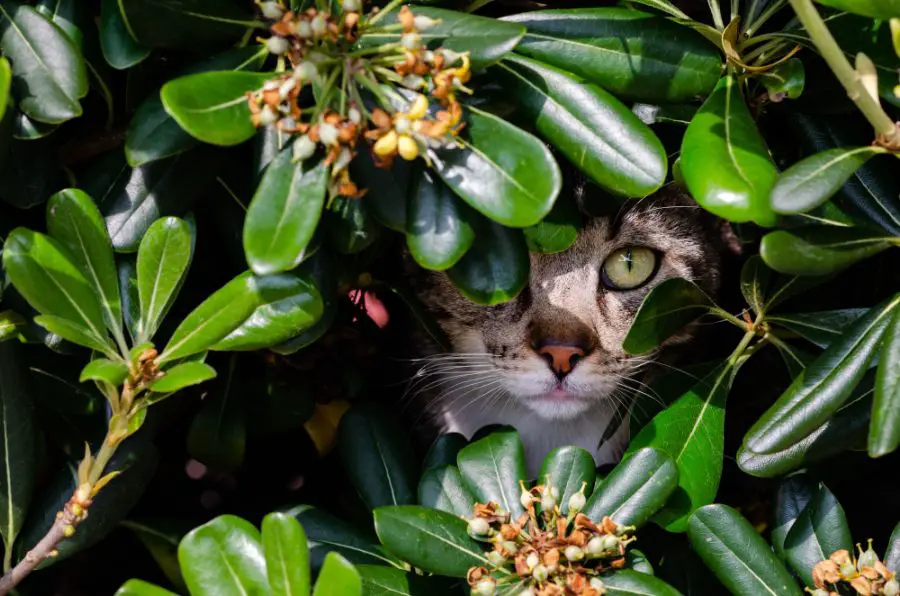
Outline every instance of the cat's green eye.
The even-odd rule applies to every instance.
[[[638,288],[647,282],[655,273],[657,264],[657,254],[652,250],[645,247],[626,247],[615,251],[605,260],[601,273],[601,280],[604,286],[613,290],[629,290]]]

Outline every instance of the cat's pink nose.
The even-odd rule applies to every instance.
[[[576,364],[580,360],[585,356],[585,352],[582,347],[575,345],[561,344],[563,345],[545,344],[535,351],[547,361],[551,369],[560,379],[569,374]]]

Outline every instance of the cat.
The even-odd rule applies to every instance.
[[[631,357],[622,350],[623,340],[645,296],[654,287],[668,278],[680,277],[692,280],[711,296],[718,290],[725,244],[735,251],[735,239],[728,225],[701,209],[682,189],[671,184],[646,199],[626,201],[615,213],[587,218],[571,248],[559,254],[531,254],[530,284],[512,301],[492,307],[478,306],[461,295],[444,273],[419,271],[413,278],[415,292],[448,339],[453,352],[443,354],[432,345],[418,362],[419,368],[410,389],[425,416],[439,432],[458,432],[469,438],[483,426],[497,424],[515,427],[522,437],[529,473],[535,475],[544,456],[555,447],[574,444],[591,452],[598,466],[619,461],[628,441],[627,413],[637,392],[647,393],[646,374],[670,347],[684,344],[696,333],[693,326],[671,338],[651,354]],[[569,186],[579,207],[585,207],[591,186],[582,179]]]

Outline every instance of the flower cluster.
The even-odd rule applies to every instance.
[[[277,1],[258,2],[263,16],[272,21],[269,38],[264,41],[272,54],[279,56],[280,72],[259,89],[247,94],[252,121],[256,127],[273,127],[286,135],[294,135],[293,152],[295,161],[308,159],[322,149],[331,172],[330,194],[356,198],[366,193],[352,182],[347,167],[357,154],[360,137],[371,143],[375,164],[389,168],[396,155],[409,161],[425,155],[427,150],[455,145],[461,126],[462,109],[457,99],[457,92],[471,92],[465,85],[471,77],[469,55],[444,49],[429,50],[422,42],[421,33],[439,22],[423,16],[415,16],[406,5],[398,13],[397,23],[381,26],[378,21],[386,14],[375,9],[368,14],[362,14],[362,0],[343,0],[341,15],[334,15],[311,8],[295,14]],[[400,40],[382,45],[367,45],[361,37],[366,33],[395,35]],[[309,96],[302,92],[310,87],[315,91]]]
[[[900,596],[900,583],[896,578],[896,573],[888,570],[873,549],[869,539],[868,549],[864,552],[858,543],[859,557],[855,560],[846,549],[835,551],[829,558],[818,563],[813,570],[813,578],[816,588],[806,590],[815,596],[836,596],[847,593],[853,593],[862,596]]]
[[[584,486],[569,499],[567,516],[562,514],[557,503],[559,494],[548,478],[546,484],[527,489],[522,485],[521,502],[526,511],[515,520],[495,503],[475,504],[473,519],[469,520],[468,532],[475,539],[492,545],[492,549],[485,554],[491,565],[471,568],[466,576],[473,596],[490,596],[501,590],[525,596],[600,596],[606,593],[601,574],[626,566],[626,547],[636,539],[628,534],[635,528],[618,525],[607,516],[597,524],[580,512],[585,503]]]

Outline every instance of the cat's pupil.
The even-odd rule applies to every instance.
[[[633,270],[634,262],[633,258],[632,249],[628,248],[624,254],[623,253],[622,259],[629,273]]]

